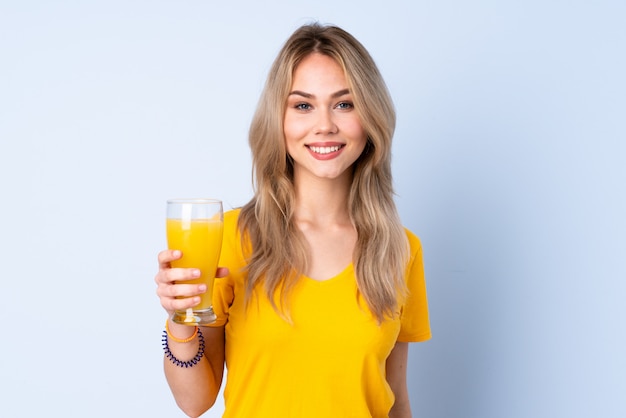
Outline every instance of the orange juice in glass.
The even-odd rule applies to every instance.
[[[221,249],[223,229],[223,215],[222,202],[214,199],[172,199],[167,201],[167,213],[166,226],[168,249],[179,250],[183,253],[181,259],[171,262],[172,268],[196,268],[200,270],[201,274],[200,278],[188,281],[184,283],[203,283],[207,285],[207,291],[201,295],[201,303],[184,311],[176,311],[172,318],[174,322],[187,325],[208,325],[216,320],[212,305],[213,285]]]

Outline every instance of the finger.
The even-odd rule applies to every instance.
[[[162,305],[165,310],[171,313],[175,311],[182,311],[197,306],[201,301],[199,296],[193,296],[195,297],[183,298],[171,298],[161,299]]]
[[[165,285],[157,287],[157,296],[164,298],[170,298],[172,297],[177,298],[198,296],[204,294],[207,290],[207,285],[202,283],[203,284],[181,284]]]
[[[159,271],[155,277],[155,282],[158,284],[171,284],[190,280],[197,279],[201,276],[201,272],[199,269],[191,268],[167,268]]]
[[[216,276],[217,278],[226,277],[229,273],[229,269],[226,267],[218,267],[216,272]]]
[[[169,263],[182,257],[182,252],[179,250],[168,250],[170,249],[159,252],[158,257],[159,268],[164,268],[169,267]]]

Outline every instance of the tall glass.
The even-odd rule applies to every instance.
[[[167,215],[166,226],[168,249],[179,250],[183,253],[181,259],[171,262],[172,268],[198,268],[201,272],[201,278],[183,281],[187,283],[206,284],[207,290],[201,297],[201,303],[184,311],[176,311],[172,318],[174,322],[187,325],[207,325],[216,321],[212,305],[213,286],[222,244],[223,226],[223,210],[221,201],[213,199],[169,199],[167,203]]]

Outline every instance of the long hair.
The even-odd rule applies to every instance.
[[[350,217],[358,236],[353,255],[358,290],[379,322],[396,315],[406,295],[404,276],[408,254],[408,242],[394,203],[391,167],[391,143],[395,125],[395,110],[387,88],[375,63],[365,48],[351,35],[337,26],[325,26],[315,23],[303,26],[296,30],[283,46],[271,68],[249,131],[249,143],[252,151],[255,196],[242,208],[239,219],[239,228],[249,244],[246,291],[246,301],[249,301],[255,287],[261,283],[274,308],[284,317],[289,319],[289,293],[298,279],[307,270],[308,244],[294,222],[295,194],[293,179],[293,165],[286,149],[283,125],[286,104],[295,69],[302,60],[312,53],[320,53],[331,57],[342,67],[362,125],[367,135],[367,143],[363,152],[354,164],[353,178],[348,201]],[[280,297],[277,302],[274,296],[280,290]]]

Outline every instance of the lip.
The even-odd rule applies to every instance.
[[[345,147],[345,143],[333,142],[324,142],[322,143],[310,143],[305,145],[310,154],[317,160],[328,160],[333,159],[340,155]]]

